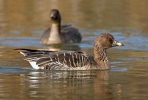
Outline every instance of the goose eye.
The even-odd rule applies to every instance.
[[[113,39],[108,40],[112,42],[113,42]]]

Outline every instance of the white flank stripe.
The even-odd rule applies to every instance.
[[[39,69],[38,65],[36,65],[36,62],[31,61],[29,62],[34,69]]]

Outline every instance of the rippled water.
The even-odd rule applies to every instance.
[[[0,0],[0,100],[31,100],[35,99],[54,100],[147,100],[148,74],[148,28],[148,13],[147,11],[148,7],[147,5],[148,1],[146,0],[141,1],[137,0],[132,1],[130,0],[116,0],[112,1],[100,0],[66,0],[62,1],[56,0],[14,0]],[[108,32],[112,34],[115,38],[117,40],[121,42],[126,46],[122,47],[113,48],[108,50],[108,56],[112,70],[106,71],[44,71],[39,71],[32,69],[28,62],[24,61],[23,56],[13,49],[19,48],[44,49],[58,50],[61,49],[81,51],[84,51],[89,54],[93,55],[92,44],[94,39],[102,32]],[[40,38],[45,29],[49,28],[49,12],[51,8],[56,8],[60,10],[62,17],[62,24],[71,24],[79,29],[82,34],[83,38],[82,43],[78,44],[54,45],[43,45],[39,44]]]

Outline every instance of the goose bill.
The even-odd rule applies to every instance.
[[[115,40],[114,39],[112,46],[112,47],[119,46],[125,46],[123,44]]]

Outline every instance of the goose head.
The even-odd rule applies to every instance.
[[[60,23],[61,22],[61,18],[60,13],[57,9],[52,9],[50,12],[50,19],[51,23]]]
[[[123,44],[115,40],[113,36],[111,34],[107,33],[101,33],[94,41],[94,47],[100,47],[104,49],[106,49],[117,46],[125,46]]]

